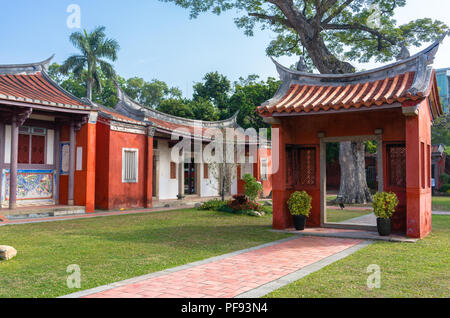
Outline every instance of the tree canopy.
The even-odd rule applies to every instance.
[[[241,14],[235,20],[236,25],[244,30],[246,35],[253,35],[256,28],[269,29],[277,35],[270,43],[267,48],[267,54],[272,56],[295,55],[303,55],[309,64],[314,66],[320,73],[350,73],[355,71],[355,67],[347,61],[367,62],[372,59],[379,62],[385,62],[391,60],[399,54],[402,48],[402,43],[406,47],[414,46],[419,47],[422,43],[435,40],[449,28],[444,23],[427,18],[414,20],[402,25],[398,25],[394,17],[395,10],[405,6],[406,0],[268,0],[264,1],[256,0],[160,0],[166,2],[172,2],[184,8],[190,9],[190,18],[195,18],[201,13],[210,11],[218,15],[225,11],[236,10]]]
[[[90,34],[85,30],[82,32],[75,32],[71,34],[70,39],[75,48],[79,49],[80,53],[73,55],[66,59],[60,68],[60,73],[67,75],[71,72],[74,77],[83,78],[86,82],[86,97],[92,100],[92,91],[94,87],[97,91],[101,92],[103,88],[102,84],[101,76],[104,75],[109,79],[114,79],[115,75],[113,67],[107,60],[114,61],[117,59],[117,53],[120,47],[116,40],[107,38],[105,32],[105,26],[95,28]]]

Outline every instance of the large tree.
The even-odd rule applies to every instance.
[[[84,77],[86,84],[86,97],[92,100],[92,92],[94,87],[97,91],[102,91],[102,84],[100,70],[108,79],[112,79],[116,76],[112,65],[108,61],[116,61],[117,57],[117,53],[120,47],[116,40],[107,38],[105,32],[105,26],[95,28],[90,34],[85,30],[82,32],[75,32],[71,34],[70,39],[72,43],[81,53],[73,55],[66,59],[60,69],[61,72],[67,75],[70,71],[78,78]]]
[[[234,20],[239,28],[243,28],[246,35],[252,35],[256,27],[273,31],[278,36],[267,46],[267,53],[272,56],[293,55],[302,55],[306,62],[322,73],[336,74],[356,72],[356,68],[349,61],[367,62],[372,59],[379,62],[390,61],[408,46],[419,46],[423,43],[434,40],[446,31],[447,27],[444,23],[427,18],[415,20],[399,26],[394,18],[395,9],[405,6],[406,0],[234,0],[161,0],[167,2],[173,2],[182,7],[190,9],[192,19],[201,13],[209,11],[218,14],[228,10],[237,10],[244,14]],[[350,180],[342,180],[340,193],[348,203],[364,203],[371,199],[367,187],[363,165],[359,164],[357,158],[363,158],[365,149],[363,144],[346,142],[341,144],[340,161],[346,162],[345,169],[353,169],[342,173],[342,177]],[[353,159],[342,157],[354,154]]]

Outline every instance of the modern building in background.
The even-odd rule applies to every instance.
[[[448,113],[449,109],[450,93],[450,68],[442,68],[444,69],[440,69],[436,70],[437,85],[438,85],[439,90],[439,94],[441,101],[442,108],[444,113]]]

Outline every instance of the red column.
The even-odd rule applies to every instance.
[[[75,123],[73,119],[70,123],[70,136],[69,157],[69,164],[68,197],[68,205],[74,205],[74,193],[75,171],[75,154],[76,142]]]
[[[148,130],[146,150],[146,164],[145,171],[146,169],[145,182],[145,197],[144,204],[145,208],[151,208],[152,206],[153,190],[152,185],[153,187],[153,146],[154,128],[149,127]]]
[[[86,200],[85,204],[87,213],[91,213],[95,211],[95,185],[96,163],[96,124],[92,123],[87,123],[87,128],[86,155],[87,156],[86,163]]]
[[[419,107],[419,115],[406,118],[406,207],[406,233],[408,237],[417,238],[424,238],[431,230],[431,190],[428,186],[427,177],[428,179],[428,170],[429,161],[427,158],[427,145],[431,143],[430,128],[430,120],[428,116],[428,106],[425,100]],[[425,187],[422,187],[421,176],[423,168],[425,171],[425,178],[424,183]],[[424,162],[422,162],[422,155],[421,142],[424,142]]]
[[[17,180],[17,176],[18,158],[18,135],[19,127],[17,123],[17,117],[14,113],[12,117],[11,132],[11,143],[10,166],[10,177],[9,200],[9,209],[16,209]]]
[[[273,196],[273,229],[285,229],[292,226],[292,219],[286,205],[288,195],[286,192],[286,177],[285,142],[283,128],[281,124],[272,125],[272,128],[279,128],[279,141],[278,148],[274,140],[274,130],[272,130],[272,138],[273,142],[272,155],[273,160],[279,160],[279,168],[277,172],[273,174],[272,180],[273,184],[273,188],[272,192]],[[275,153],[276,151],[278,154],[278,159]]]

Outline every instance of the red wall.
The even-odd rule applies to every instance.
[[[100,209],[109,210],[109,185],[109,165],[110,161],[109,150],[110,129],[109,125],[97,121],[97,148],[96,173],[95,202],[96,208]]]
[[[320,141],[318,136],[319,132],[324,132],[327,137],[352,136],[365,135],[374,135],[375,129],[383,128],[383,142],[387,142],[392,141],[401,142],[405,140],[405,118],[400,109],[389,109],[389,110],[365,112],[352,112],[333,114],[316,115],[283,117],[277,117],[281,120],[279,125],[272,126],[280,129],[280,146],[279,157],[280,163],[278,172],[273,175],[273,203],[274,207],[273,222],[273,227],[277,229],[284,229],[292,226],[292,218],[288,210],[286,202],[292,192],[299,190],[304,190],[312,196],[312,211],[307,223],[308,226],[320,226]],[[316,185],[288,189],[286,186],[286,173],[285,146],[288,144],[294,144],[312,146],[316,148]]]
[[[82,147],[83,151],[82,166],[82,171],[75,171],[74,186],[74,204],[78,206],[85,206],[87,214],[95,211],[95,185],[96,140],[96,124],[88,124],[82,126],[81,130],[76,133],[76,147]],[[60,175],[59,196],[60,204],[68,204],[68,175]],[[68,126],[62,126],[60,142],[68,142],[70,139]]]
[[[96,183],[96,208],[108,210],[150,207],[152,203],[152,174],[153,152],[153,138],[142,134],[135,134],[110,130],[110,126],[104,123],[98,122],[98,133],[97,137],[98,149]],[[138,149],[138,183],[122,183],[122,148],[129,148]]]
[[[408,237],[423,238],[431,231],[431,188],[429,185],[431,158],[427,153],[427,146],[431,144],[431,117],[427,100],[424,100],[419,107],[419,116],[407,117],[406,122],[407,169],[407,186],[406,190],[407,210],[407,220],[406,229]],[[422,162],[421,147],[421,142],[425,143],[425,162]],[[423,166],[425,167],[425,188],[422,187],[422,175],[421,171]]]

